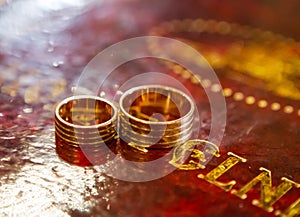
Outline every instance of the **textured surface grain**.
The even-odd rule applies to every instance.
[[[225,136],[220,147],[222,158],[212,160],[204,171],[176,171],[160,179],[144,183],[134,183],[119,181],[97,171],[92,167],[81,167],[69,164],[58,157],[55,151],[53,111],[56,103],[72,94],[71,90],[86,63],[96,54],[108,45],[128,37],[147,34],[149,28],[164,19],[201,16],[210,17],[215,8],[219,11],[217,19],[237,20],[254,25],[259,21],[247,19],[255,11],[265,13],[257,18],[264,21],[261,26],[283,31],[300,38],[296,24],[288,26],[277,26],[271,20],[273,10],[278,11],[282,14],[290,13],[288,9],[280,9],[282,2],[272,6],[260,5],[245,1],[251,10],[243,14],[227,7],[220,9],[216,2],[208,3],[190,2],[171,8],[169,0],[155,5],[144,2],[129,1],[108,3],[102,2],[81,2],[49,5],[37,4],[32,1],[14,2],[2,5],[0,53],[0,216],[50,216],[54,217],[73,216],[129,217],[142,216],[146,217],[161,216],[171,217],[214,216],[275,216],[251,204],[251,198],[258,198],[258,188],[244,201],[198,178],[199,173],[205,174],[224,160],[227,152],[231,151],[247,159],[247,163],[237,166],[234,171],[229,171],[221,180],[235,179],[240,187],[259,173],[259,167],[266,167],[272,171],[274,185],[279,185],[282,175],[300,183],[300,131],[300,116],[295,113],[289,114],[263,109],[227,98],[227,124]],[[243,84],[224,75],[219,71],[222,85],[274,102],[277,101],[283,104],[291,104],[296,108],[300,108],[300,102],[279,97],[265,90]],[[209,131],[210,121],[210,112],[207,100],[199,87],[177,76],[169,70],[170,74],[182,81],[196,98],[201,107],[200,116],[202,121],[201,136],[205,139]],[[121,72],[154,69],[165,69],[162,65],[149,60],[135,65],[124,65],[111,76],[107,85],[109,91],[114,91],[120,81],[130,75]],[[277,209],[283,210],[300,196],[300,190],[293,190],[273,206]],[[192,5],[211,9],[211,14],[200,14]],[[16,11],[21,11],[24,16],[18,15]],[[282,23],[288,23],[285,18]]]

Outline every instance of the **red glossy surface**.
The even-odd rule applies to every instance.
[[[247,159],[247,163],[237,165],[221,177],[220,181],[237,180],[236,188],[240,188],[259,173],[259,167],[264,167],[272,171],[273,183],[276,187],[283,176],[300,183],[300,131],[300,118],[296,113],[286,114],[282,111],[274,112],[267,108],[263,109],[227,98],[227,123],[225,136],[220,147],[221,157],[212,159],[205,170],[191,171],[176,171],[160,179],[144,183],[135,183],[116,180],[98,172],[92,167],[81,167],[69,164],[57,156],[55,144],[53,109],[56,103],[72,94],[71,89],[86,63],[96,54],[109,45],[129,37],[147,34],[150,28],[164,20],[175,18],[192,17],[215,18],[265,27],[300,38],[298,24],[293,17],[298,17],[291,5],[298,5],[295,1],[273,3],[269,2],[259,4],[251,1],[226,3],[224,7],[217,1],[188,1],[175,4],[170,1],[140,1],[123,1],[101,2],[73,7],[63,7],[57,10],[43,6],[39,7],[31,1],[21,3],[16,2],[3,6],[2,27],[12,27],[7,19],[17,17],[18,6],[23,10],[32,9],[33,17],[39,21],[24,18],[25,22],[18,27],[20,32],[11,34],[11,28],[1,29],[0,84],[0,216],[97,216],[106,217],[164,216],[168,217],[221,216],[274,216],[274,213],[269,213],[251,204],[251,200],[259,197],[259,186],[249,193],[247,199],[243,200],[197,177],[199,173],[205,174],[222,162],[226,157],[226,153],[230,151]],[[275,96],[270,92],[232,80],[219,72],[222,85],[248,94],[300,108],[300,102]],[[166,69],[161,64],[146,60],[134,65],[124,65],[113,74],[106,85],[108,91],[115,91],[114,84],[132,76],[121,72]],[[203,139],[207,138],[210,125],[210,110],[206,97],[199,87],[182,79],[182,81],[196,98],[202,109],[200,115],[202,122],[200,134]],[[300,189],[293,189],[274,205],[275,210],[284,210],[294,201],[300,197]],[[122,142],[120,147],[122,155],[126,158],[135,161],[152,159],[156,157],[154,153],[144,156],[124,147]],[[273,18],[277,13],[282,14],[281,25],[275,22]],[[36,15],[35,9],[43,11],[44,15]],[[169,70],[172,76],[181,79]],[[244,8],[250,9],[246,11],[240,11]],[[259,16],[252,18],[257,12]]]

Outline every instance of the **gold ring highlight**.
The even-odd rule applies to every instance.
[[[106,145],[111,148],[116,144],[117,138],[117,120],[118,114],[116,106],[107,100],[99,97],[83,95],[81,96],[75,96],[64,99],[61,103],[59,103],[55,111],[55,131],[56,151],[60,157],[70,163],[81,165],[89,165],[89,160],[85,157],[89,153],[89,159],[91,158],[103,161],[109,156],[103,155],[103,146]]]
[[[192,134],[192,128],[193,124],[195,107],[193,102],[188,95],[177,89],[159,85],[145,85],[132,88],[123,93],[119,101],[120,111],[120,120],[119,133],[121,138],[132,145],[145,148],[170,148],[184,143],[189,140]]]

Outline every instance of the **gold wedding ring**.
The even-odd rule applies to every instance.
[[[119,133],[121,138],[131,145],[143,148],[169,148],[184,143],[189,140],[192,134],[193,119],[195,110],[193,102],[189,96],[175,88],[157,85],[146,85],[133,88],[128,90],[121,96],[119,104],[120,108],[120,120]]]
[[[189,96],[177,89],[169,87],[157,85],[147,85],[128,89],[121,97],[119,103],[120,108],[119,115],[116,107],[110,102],[102,98],[93,96],[76,96],[68,98],[59,103],[55,111],[55,131],[56,151],[60,157],[70,163],[81,165],[90,165],[96,162],[102,163],[107,161],[115,153],[107,152],[106,146],[114,152],[118,136],[117,131],[121,139],[131,146],[139,149],[169,148],[183,144],[191,138],[193,131],[193,125],[195,108],[193,102]]]
[[[103,146],[107,146],[111,148],[115,144],[117,133],[116,129],[117,123],[117,108],[110,102],[102,98],[94,96],[84,96],[73,96],[62,101],[57,107],[55,111],[55,132],[56,150],[59,156],[68,162],[80,165],[89,165],[92,158],[93,162],[103,162],[107,157],[107,152],[103,152]]]

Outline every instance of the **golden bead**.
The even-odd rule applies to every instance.
[[[211,87],[212,92],[216,92],[214,93],[220,92],[222,88],[221,87],[219,84],[213,84]]]
[[[240,92],[236,92],[233,96],[234,100],[239,101],[243,100],[244,98],[244,94]]]
[[[188,79],[192,76],[191,75],[190,71],[186,70],[183,70],[181,76],[183,77],[181,78]]]
[[[228,88],[224,88],[223,91],[223,95],[226,97],[228,97],[232,96],[233,91],[231,90],[233,89]]]
[[[269,103],[265,100],[259,100],[258,103],[258,107],[262,108],[266,108],[268,104]]]
[[[182,72],[183,68],[179,65],[175,65],[173,68],[174,73],[176,74],[180,74]]]
[[[282,106],[278,103],[276,102],[271,104],[271,109],[274,111],[279,111],[281,107]]]
[[[294,109],[292,106],[288,105],[284,107],[284,112],[288,114],[289,114],[293,113]]]
[[[195,32],[199,32],[200,33],[204,31],[205,31],[206,27],[207,27],[207,23],[202,19],[196,19],[192,24],[192,30],[193,28]]]
[[[211,81],[207,79],[205,79],[201,81],[201,83],[203,87],[203,88],[207,88],[210,87],[211,83]]]
[[[230,25],[226,22],[222,21],[220,22],[216,25],[216,29],[219,34],[225,35],[229,33],[231,29]]]
[[[195,84],[200,84],[201,80],[201,79],[200,75],[194,75],[190,78],[192,83]]]
[[[252,96],[248,96],[248,98],[247,96],[245,100],[247,104],[251,105],[255,103],[255,98]]]

